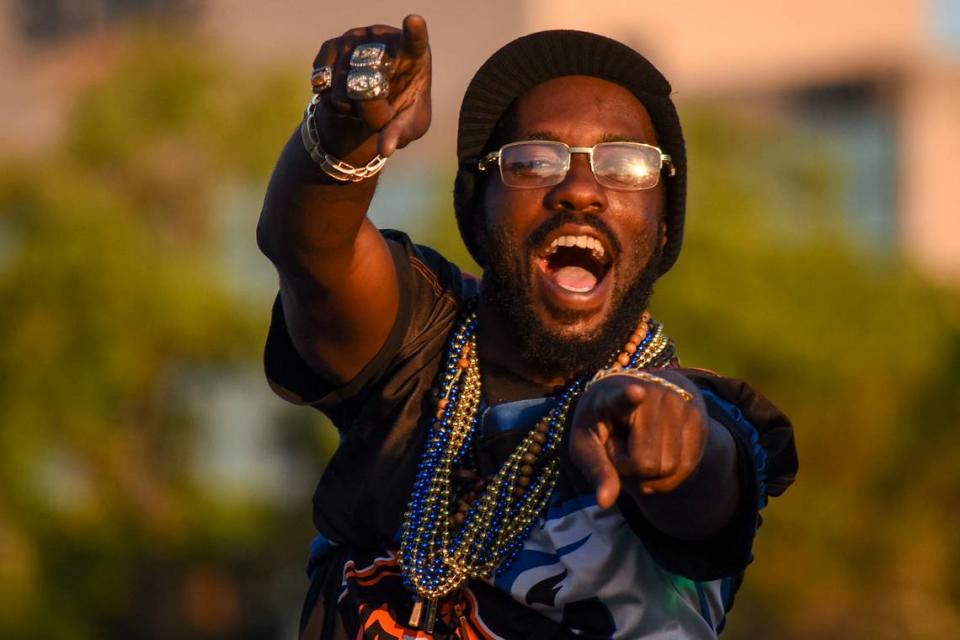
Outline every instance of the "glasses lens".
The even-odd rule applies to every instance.
[[[598,183],[609,188],[627,190],[649,189],[655,187],[659,180],[661,165],[661,154],[658,148],[637,143],[603,143],[595,147],[593,157],[594,169]]]
[[[515,143],[504,146],[501,150],[500,162],[502,179],[505,185],[513,187],[528,188],[551,186],[562,182],[569,164],[569,151],[562,143],[536,142]]]

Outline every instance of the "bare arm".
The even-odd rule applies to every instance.
[[[333,381],[345,381],[355,376],[383,345],[396,318],[399,300],[396,276],[387,243],[366,216],[375,188],[376,177],[355,183],[339,183],[323,173],[304,150],[298,129],[291,137],[278,160],[267,191],[257,231],[258,245],[279,271],[281,300],[290,336],[299,354],[312,368]],[[313,66],[330,65],[334,70],[332,88],[324,92],[317,114],[322,146],[327,152],[355,166],[364,165],[379,152],[386,156],[425,134],[430,122],[430,55],[425,21],[416,15],[405,18],[402,31],[384,25],[357,29],[324,43]],[[388,98],[358,101],[348,99],[345,84],[352,48],[366,42],[384,42],[394,61]]]

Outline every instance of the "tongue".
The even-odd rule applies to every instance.
[[[567,290],[575,292],[586,292],[591,290],[597,285],[597,279],[591,272],[581,267],[575,266],[566,266],[559,269],[554,272],[554,281],[561,287]]]

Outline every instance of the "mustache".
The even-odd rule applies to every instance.
[[[529,235],[525,243],[525,250],[529,253],[542,245],[550,234],[557,229],[567,224],[586,224],[603,237],[609,247],[613,249],[615,255],[620,255],[622,246],[613,231],[600,215],[589,213],[576,213],[568,211],[563,211],[554,215]]]

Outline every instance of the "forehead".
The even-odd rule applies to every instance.
[[[658,141],[650,115],[640,100],[624,87],[602,79],[588,76],[562,76],[537,85],[518,98],[511,108],[509,116],[512,138],[518,140],[533,137],[549,137],[558,139],[572,145],[592,145],[605,140],[629,140],[654,144]]]

